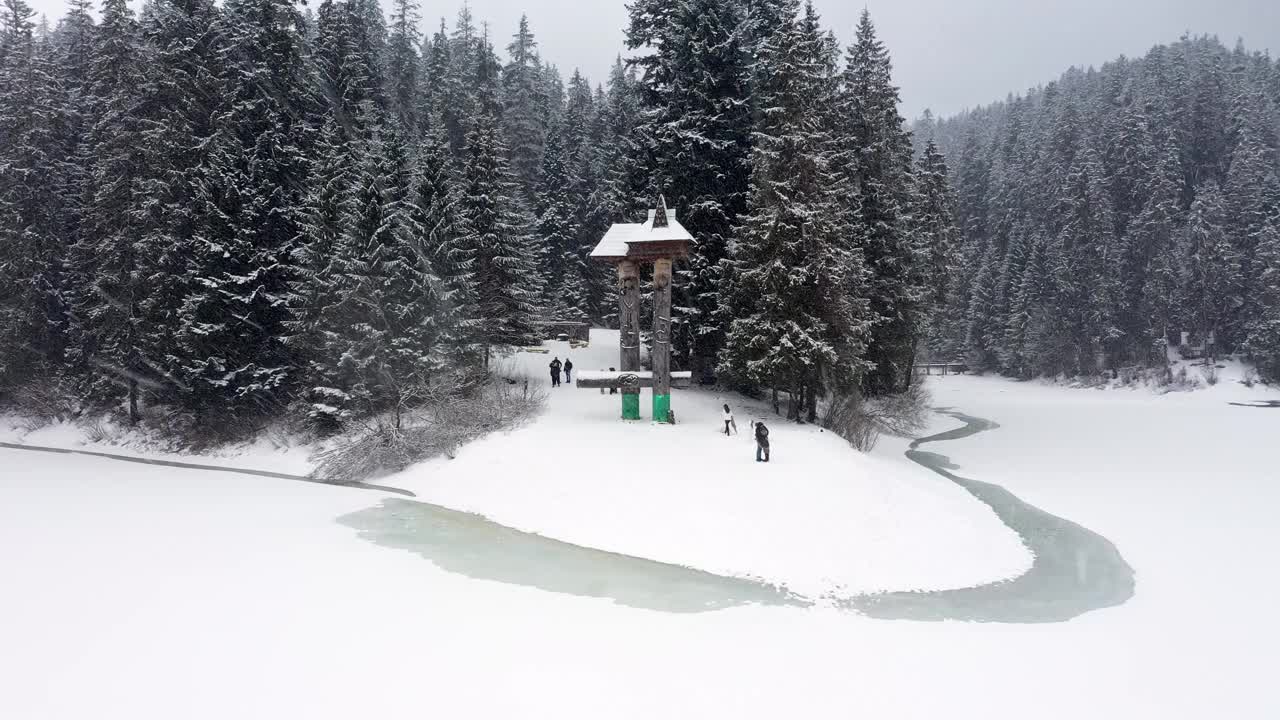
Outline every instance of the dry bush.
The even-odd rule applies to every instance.
[[[847,440],[856,449],[866,452],[874,448],[880,434],[885,433],[898,436],[911,436],[921,431],[926,425],[930,396],[923,382],[916,381],[906,393],[865,399],[859,392],[835,395],[827,406],[823,421],[823,425]]]
[[[103,417],[99,416],[83,422],[82,426],[84,430],[86,439],[93,443],[102,443],[112,441],[116,436],[116,431],[108,421]]]
[[[55,380],[51,382],[39,383],[31,383],[15,389],[8,396],[9,403],[18,413],[34,422],[38,422],[37,427],[41,427],[53,421],[66,421],[79,416],[80,410],[73,391],[65,382]]]
[[[540,383],[532,382],[526,377],[508,374],[478,385],[463,384],[450,386],[448,394],[440,390],[422,392],[423,403],[410,411],[386,413],[363,423],[353,432],[337,440],[331,449],[321,454],[314,476],[332,481],[347,482],[364,480],[398,472],[414,464],[439,456],[452,458],[461,446],[492,432],[514,428],[536,415],[545,404],[546,390]]]
[[[1201,367],[1200,371],[1206,383],[1210,386],[1214,386],[1218,383],[1219,375],[1217,366],[1212,364],[1206,363]]]

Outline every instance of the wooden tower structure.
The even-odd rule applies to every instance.
[[[672,416],[670,398],[672,384],[686,385],[690,377],[689,373],[678,373],[674,379],[670,369],[671,341],[671,294],[674,261],[688,256],[692,237],[678,221],[674,210],[667,207],[664,198],[659,197],[658,208],[649,210],[645,223],[614,223],[590,254],[593,260],[610,263],[616,267],[618,283],[620,343],[619,372],[616,377],[595,377],[598,373],[580,377],[578,385],[586,387],[618,387],[622,389],[622,418],[640,419],[640,387],[653,387],[652,416],[656,422],[668,422]],[[652,329],[651,373],[642,373],[640,365],[640,266],[647,263],[653,265],[653,297],[654,313]]]

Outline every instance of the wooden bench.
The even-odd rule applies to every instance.
[[[574,373],[576,387],[582,388],[619,389],[638,392],[642,388],[650,388],[654,386],[653,375],[652,371],[585,371],[579,370]],[[688,388],[692,383],[692,373],[688,371],[671,373],[671,387]]]
[[[914,366],[915,373],[919,375],[932,375],[935,369],[939,370],[940,374],[944,376],[951,373],[958,374],[964,374],[970,370],[966,363],[956,362],[940,362],[938,363],[921,363]]]
[[[583,342],[589,342],[591,323],[574,321],[539,321],[535,323],[540,330],[543,338],[547,340],[573,340]]]

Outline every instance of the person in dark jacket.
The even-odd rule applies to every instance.
[[[565,383],[573,383],[570,375],[573,368],[573,365],[570,359],[567,356],[563,364],[564,378]]]
[[[552,387],[557,387],[561,384],[560,379],[561,369],[562,365],[557,356],[549,365],[552,382]]]
[[[768,437],[769,431],[763,422],[756,422],[754,426],[754,432],[757,445],[756,454],[756,462],[769,462],[770,445]]]

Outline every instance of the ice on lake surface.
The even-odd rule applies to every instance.
[[[608,598],[623,606],[682,613],[713,611],[746,604],[773,606],[809,606],[810,602],[781,588],[755,580],[725,577],[694,569],[585,547],[506,527],[476,515],[417,501],[388,498],[376,506],[339,517],[339,523],[359,531],[360,536],[382,546],[413,552],[446,570],[477,579],[497,581],[582,596]]]

